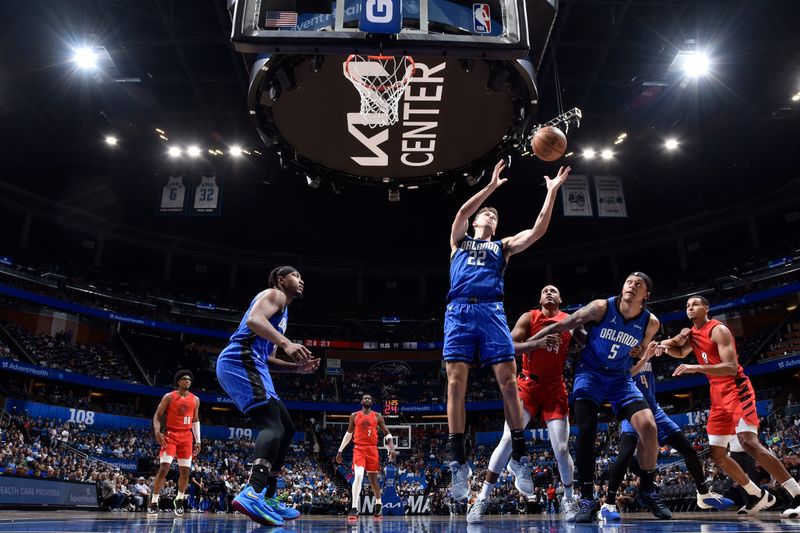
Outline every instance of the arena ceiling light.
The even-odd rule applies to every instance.
[[[709,57],[705,52],[697,51],[686,51],[678,53],[678,59],[681,60],[683,72],[690,78],[696,79],[705,75],[709,72],[711,61]]]
[[[118,143],[118,139],[114,136],[110,135],[105,137],[105,143],[110,146],[116,146]]]
[[[169,147],[168,154],[171,157],[176,158],[181,156],[182,152],[181,148],[176,146]]]
[[[82,70],[91,71],[97,68],[98,57],[93,47],[84,46],[73,49],[73,54],[72,61]]]
[[[192,145],[187,148],[187,155],[190,157],[195,158],[200,156],[201,152],[200,148],[196,145]]]
[[[674,138],[671,138],[666,140],[664,145],[665,147],[668,151],[672,151],[678,148],[679,144],[678,140]]]
[[[243,151],[241,147],[237,145],[233,145],[229,150],[229,154],[233,157],[239,157],[242,155]]]
[[[800,91],[799,91],[791,97],[791,100],[794,102],[800,101]]]
[[[612,159],[614,154],[612,150],[607,148],[608,149],[603,149],[600,154],[603,160],[608,160]]]
[[[594,149],[588,148],[590,149],[585,149],[582,154],[585,159],[593,159],[596,155],[596,153]]]

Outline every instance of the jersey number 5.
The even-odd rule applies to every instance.
[[[467,262],[468,265],[479,266],[485,266],[486,250],[471,250],[468,257]]]
[[[608,355],[608,360],[615,359],[618,354],[618,350],[620,345],[614,343],[611,347],[610,352],[611,352],[609,356]]]

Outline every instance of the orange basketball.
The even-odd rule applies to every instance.
[[[555,161],[564,155],[567,147],[567,140],[565,134],[558,128],[551,126],[545,126],[536,131],[532,139],[531,148],[534,155],[541,160],[549,162]]]

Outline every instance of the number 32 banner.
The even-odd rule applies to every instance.
[[[390,34],[395,34],[400,32],[402,24],[402,7],[401,0],[362,0],[363,4],[359,24],[359,30],[367,33]]]
[[[220,196],[222,188],[221,179],[218,184],[218,177],[214,175],[210,176],[201,176],[201,177],[194,190],[191,213],[201,215],[219,215],[221,211],[221,200]]]

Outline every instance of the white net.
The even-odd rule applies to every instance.
[[[372,128],[379,126],[385,126],[392,125],[397,122],[399,102],[414,73],[415,68],[413,59],[409,56],[372,56],[350,55],[343,66],[345,77],[350,80],[359,93],[361,101],[360,113],[362,117],[362,122]]]

